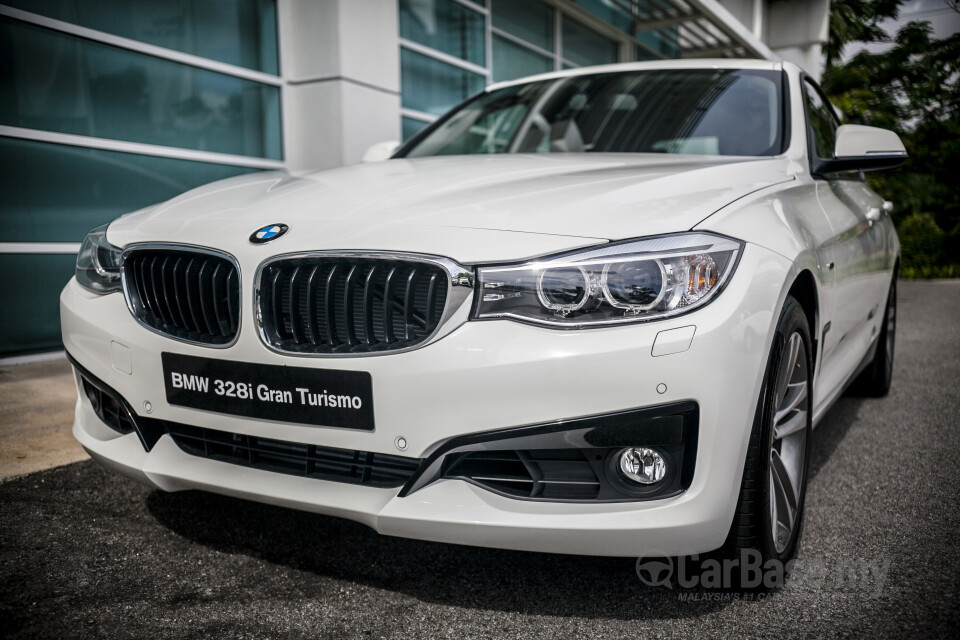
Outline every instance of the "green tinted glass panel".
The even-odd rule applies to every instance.
[[[484,16],[452,0],[400,0],[400,36],[481,66],[485,66],[485,31]]]
[[[658,56],[653,54],[650,50],[654,52],[658,53],[667,58],[679,58],[680,50],[678,39],[678,27],[674,26],[658,30],[641,32],[637,34],[637,40],[645,45],[651,50],[637,45],[636,59],[641,61],[647,60],[662,59]]]
[[[173,197],[185,191],[208,182],[253,171],[247,168],[114,152],[0,137],[0,242],[80,242],[88,230],[126,213]]]
[[[437,115],[442,114],[471,95],[482,90],[485,85],[485,77],[409,50],[401,48],[401,67],[402,101],[403,107]]]
[[[278,70],[276,8],[273,0],[5,0],[4,4],[69,23],[190,54],[276,75]]]
[[[617,62],[617,43],[606,38],[594,31],[566,17],[563,21],[563,57],[568,60],[578,65],[584,66],[613,63]]]
[[[633,24],[633,17],[627,7],[629,3],[618,4],[612,0],[575,0],[576,4],[610,24],[624,31],[629,31]]]
[[[493,80],[497,82],[509,80],[554,70],[554,60],[542,55],[499,36],[494,35],[492,44],[493,58]]]
[[[647,61],[661,59],[655,55],[645,48],[637,45],[635,47],[635,61]]]
[[[0,312],[0,357],[62,348],[59,318],[59,293],[74,273],[76,256],[71,254],[36,255],[0,254],[0,268],[5,275],[0,281],[0,299],[4,300]]]
[[[281,159],[281,137],[279,88],[132,52],[10,20],[0,21],[0,118],[0,124],[74,134],[216,152]]]
[[[492,25],[526,41],[548,51],[554,51],[555,29],[555,16],[553,8],[537,0],[495,0],[492,4]]]
[[[423,121],[405,117],[401,117],[403,142],[405,142],[411,138],[428,124]]]

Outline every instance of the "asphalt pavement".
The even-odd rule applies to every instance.
[[[954,638],[960,622],[960,490],[960,282],[902,282],[893,390],[883,399],[842,398],[817,428],[799,565],[784,587],[748,592],[643,585],[632,560],[538,554],[482,549],[383,537],[356,523],[196,492],[168,494],[139,485],[84,461],[0,483],[0,634],[12,638],[724,638],[777,637]]]

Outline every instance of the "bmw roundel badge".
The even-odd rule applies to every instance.
[[[265,226],[252,233],[249,239],[251,243],[260,244],[268,242],[276,239],[283,235],[288,231],[289,227],[284,224],[277,223]]]

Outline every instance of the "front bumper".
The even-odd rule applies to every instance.
[[[699,435],[694,476],[684,492],[669,498],[638,502],[595,503],[533,502],[506,497],[461,480],[441,480],[402,497],[397,488],[374,488],[286,475],[221,462],[187,454],[165,435],[147,452],[135,434],[121,435],[104,425],[80,392],[73,434],[94,458],[125,474],[165,490],[199,489],[357,520],[385,534],[445,542],[547,552],[625,556],[690,554],[716,549],[723,543],[731,522],[740,485],[742,467],[766,359],[790,264],[784,257],[749,244],[727,289],[705,308],[679,318],[630,326],[580,331],[558,331],[506,321],[469,322],[437,342],[415,351],[362,358],[302,358],[269,352],[247,321],[236,343],[225,350],[178,343],[142,328],[129,314],[121,294],[94,296],[71,280],[60,297],[65,348],[80,365],[124,397],[137,414],[158,419],[241,434],[344,449],[426,458],[440,443],[461,435],[691,400],[699,406]],[[375,431],[315,427],[231,416],[167,404],[159,355],[164,351],[225,360],[370,372],[374,381]],[[659,332],[695,325],[695,336],[688,350],[654,358],[652,348]],[[242,318],[253,318],[252,296],[244,294]],[[396,439],[403,436],[407,450],[398,452]],[[247,272],[257,265],[239,265]]]

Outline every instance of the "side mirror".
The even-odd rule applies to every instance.
[[[905,163],[908,158],[906,150],[898,135],[891,131],[879,128],[859,125],[841,125],[837,130],[834,158],[820,160],[814,173],[829,173],[855,171],[871,171],[898,167]]]
[[[389,159],[401,146],[399,141],[388,141],[375,144],[368,148],[363,157],[361,162],[377,162]]]

